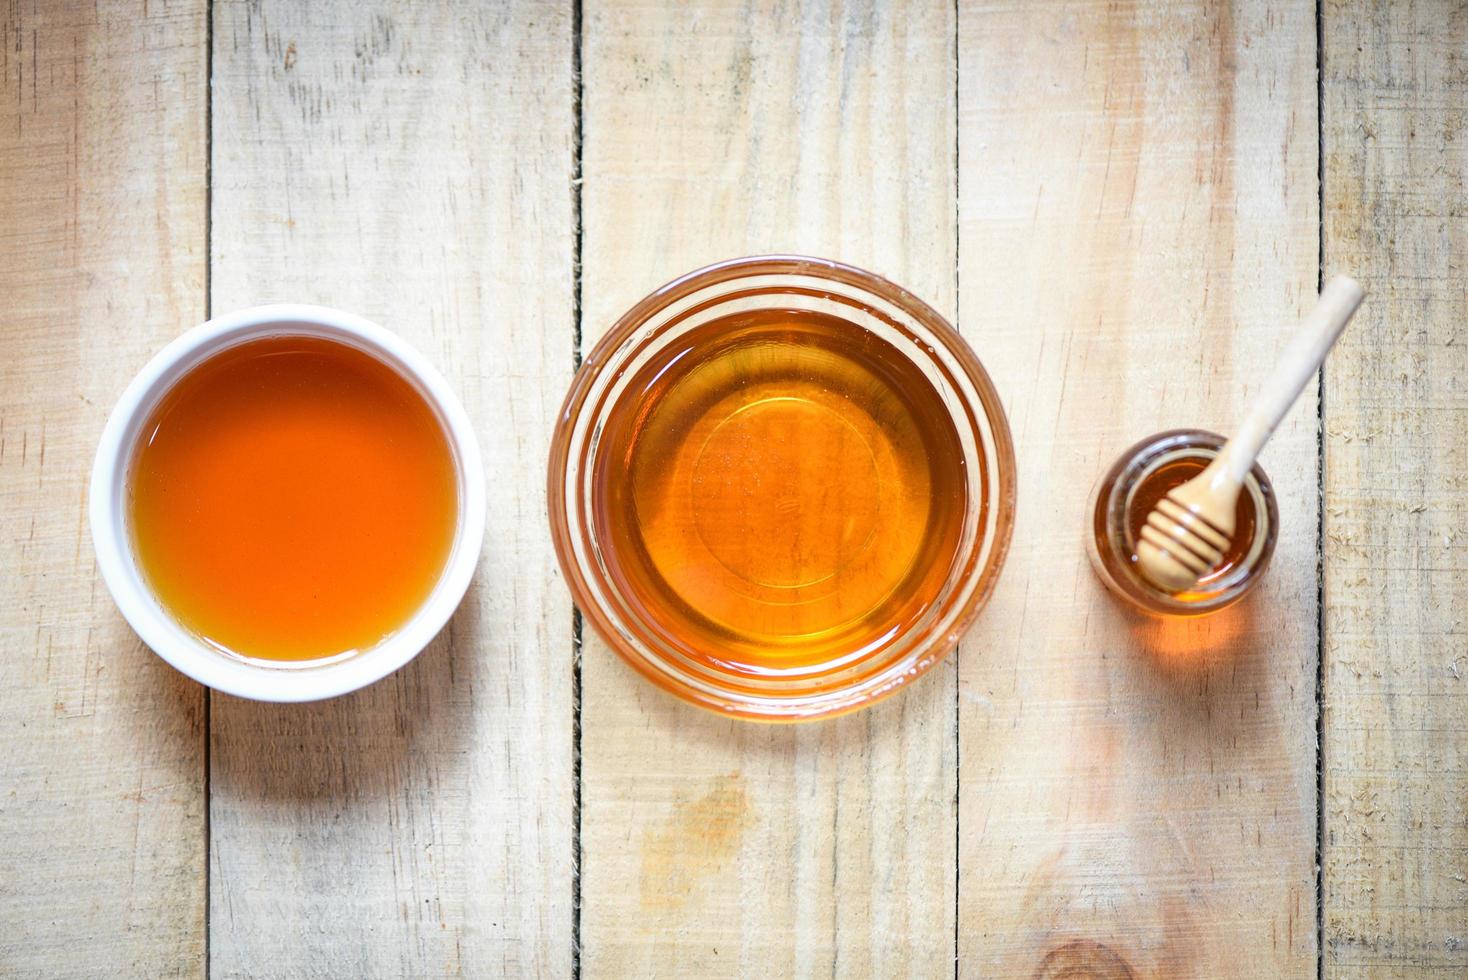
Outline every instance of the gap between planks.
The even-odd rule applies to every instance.
[[[583,36],[583,0],[571,0],[572,68],[572,222],[573,226],[572,263],[572,347],[573,375],[582,365],[582,189],[583,173],[582,146],[584,126]],[[580,609],[572,604],[572,824],[571,830],[572,906],[571,957],[572,977],[577,980],[581,977],[582,847],[582,668],[584,620]]]
[[[1317,380],[1317,420],[1316,443],[1317,457],[1316,600],[1317,656],[1315,685],[1316,781],[1316,826],[1314,864],[1315,892],[1316,980],[1324,980],[1324,907],[1325,897],[1323,860],[1326,828],[1324,791],[1325,759],[1324,685],[1325,681],[1325,490],[1326,486],[1325,455],[1326,391],[1325,364],[1321,365]],[[1323,9],[1321,0],[1316,0],[1315,9],[1316,120],[1317,237],[1317,293],[1323,288],[1325,276],[1324,125]]]
[[[212,296],[213,241],[212,237],[213,207],[214,0],[207,0],[205,7],[205,111],[204,132],[205,146],[204,169],[205,173],[203,303],[206,321],[213,317]],[[212,899],[212,742],[212,689],[205,686],[203,692],[202,732],[203,780],[203,924],[203,978],[207,980],[212,976],[212,919],[210,910]]]

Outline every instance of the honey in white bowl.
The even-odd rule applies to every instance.
[[[370,648],[401,627],[422,606],[443,573],[456,531],[458,492],[454,456],[436,413],[415,387],[389,366],[348,344],[306,336],[278,336],[249,341],[214,355],[187,373],[148,416],[130,467],[128,511],[134,553],[144,577],[161,605],[181,626],[223,651],[245,658],[286,664],[339,657]]]

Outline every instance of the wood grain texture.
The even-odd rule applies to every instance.
[[[1278,493],[1282,529],[1272,570],[1257,592],[1230,611],[1193,622],[1135,618],[1103,592],[1084,555],[1086,490],[1129,444],[1164,427],[1231,428],[1315,294],[1317,267],[1314,16],[1308,4],[1249,3],[1071,2],[964,5],[959,12],[960,286],[962,324],[1008,405],[1019,461],[1019,501],[1014,548],[989,611],[961,646],[959,947],[961,975],[977,977],[1263,977],[1312,975],[1314,962],[1317,415],[1314,383],[1261,457]]]
[[[407,669],[356,695],[314,705],[268,706],[215,696],[212,715],[212,968],[219,976],[254,976],[262,967],[289,976],[567,975],[572,961],[571,603],[557,576],[544,515],[543,478],[549,433],[573,365],[572,33],[566,4],[290,3],[269,1],[215,4],[212,267],[214,312],[272,300],[320,302],[362,313],[404,336],[441,369],[464,400],[482,445],[489,488],[487,540],[476,583],[445,633]]]
[[[583,663],[582,964],[587,976],[942,975],[953,969],[955,673],[951,659],[906,693],[860,715],[806,727],[771,727],[720,719],[683,704],[639,679],[588,631]],[[760,252],[797,251],[843,259],[894,278],[951,316],[955,307],[953,12],[946,3],[592,2],[584,8],[583,335],[588,346],[634,301],[669,278],[714,260]]]
[[[1326,272],[1350,270],[1370,291],[1366,303],[1326,370],[1325,591],[1323,925],[1326,977],[1468,976],[1468,638],[1468,488],[1465,380],[1468,376],[1468,154],[1468,8],[1421,0],[1372,6],[1326,3],[1323,9],[1324,256]]]
[[[0,691],[0,975],[62,977],[191,975],[203,971],[205,922],[202,690],[146,651],[116,612],[96,570],[86,515],[87,477],[106,414],[132,375],[163,341],[201,318],[205,299],[205,20],[203,3],[102,3],[11,4],[0,13]]]

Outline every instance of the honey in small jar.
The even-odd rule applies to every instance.
[[[1094,489],[1087,512],[1090,522],[1086,538],[1090,559],[1100,580],[1115,594],[1139,610],[1152,614],[1193,616],[1218,611],[1241,599],[1260,579],[1274,551],[1278,515],[1272,487],[1264,471],[1256,464],[1246,479],[1235,508],[1235,530],[1222,560],[1191,589],[1180,593],[1165,592],[1145,577],[1137,565],[1136,543],[1151,511],[1169,491],[1195,477],[1213,460],[1226,441],[1221,435],[1199,430],[1174,430],[1153,435],[1131,447],[1104,473]]]

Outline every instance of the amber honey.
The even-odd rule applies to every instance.
[[[1274,552],[1279,516],[1269,478],[1256,463],[1246,478],[1235,509],[1235,528],[1222,561],[1187,592],[1173,594],[1161,590],[1140,573],[1135,546],[1150,513],[1169,491],[1193,478],[1211,463],[1224,444],[1223,436],[1199,430],[1173,430],[1153,435],[1129,448],[1099,479],[1091,495],[1087,548],[1093,567],[1106,587],[1141,611],[1161,615],[1199,615],[1226,609],[1258,584]]]
[[[938,602],[963,530],[968,488],[952,414],[921,369],[874,334],[828,313],[772,308],[720,317],[685,333],[642,366],[603,428],[594,475],[597,536],[611,545],[602,551],[618,591],[669,648],[714,670],[764,677],[843,668],[882,649]]]
[[[295,662],[337,656],[371,647],[402,626],[428,597],[445,566],[455,534],[458,490],[453,454],[437,415],[415,388],[387,365],[347,344],[307,337],[274,337],[241,344],[214,356],[183,377],[152,412],[142,431],[131,469],[129,508],[135,551],[142,572],[162,605],[184,627],[225,651],[249,658]]]

